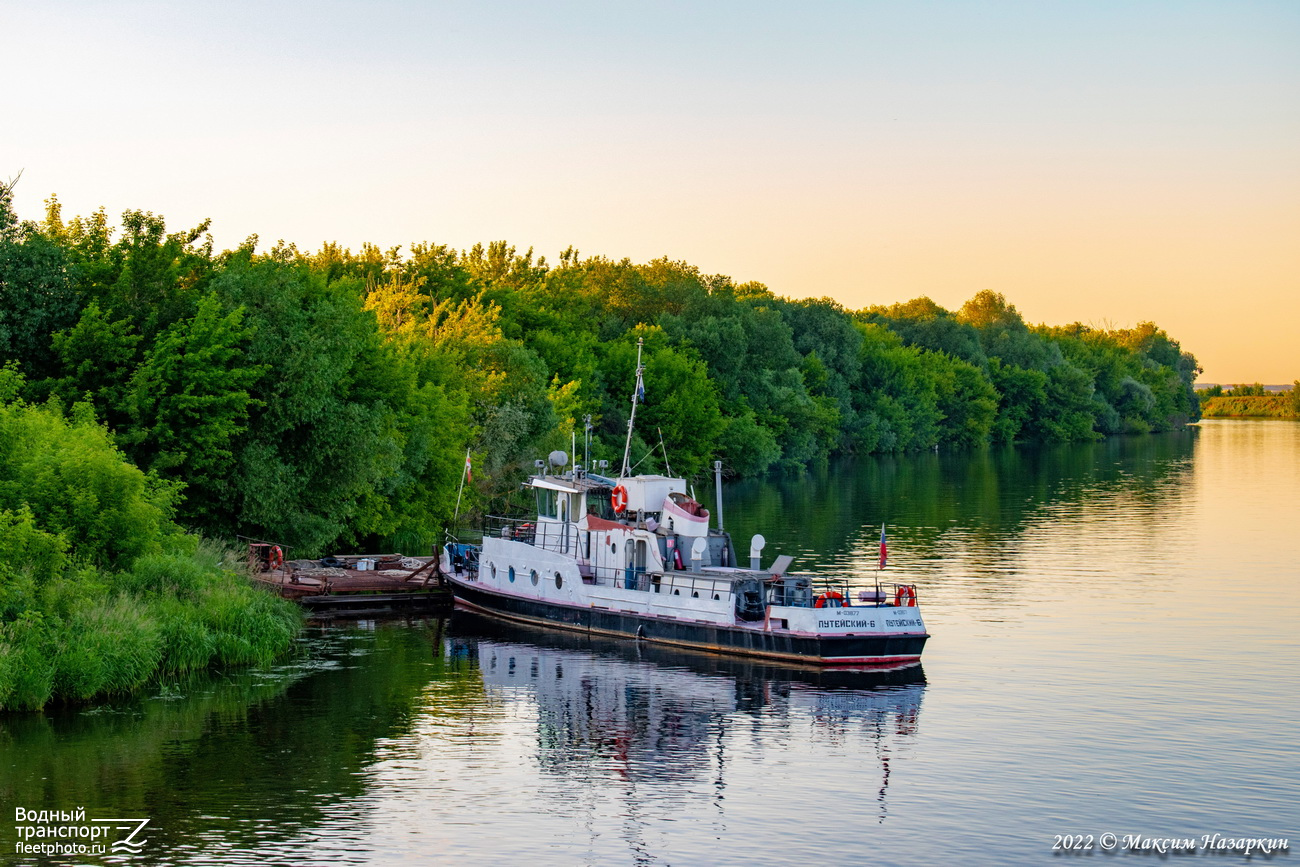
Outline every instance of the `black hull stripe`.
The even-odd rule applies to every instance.
[[[928,634],[821,637],[779,632],[770,632],[694,622],[677,621],[597,608],[579,608],[501,594],[453,581],[453,589],[458,602],[469,608],[513,620],[574,631],[621,637],[639,637],[651,642],[723,653],[759,657],[819,666],[881,664],[918,661]]]

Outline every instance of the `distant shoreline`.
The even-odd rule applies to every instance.
[[[1202,403],[1202,418],[1208,419],[1225,418],[1251,418],[1300,419],[1300,413],[1288,390],[1286,393],[1242,396],[1224,396],[1205,398]]]
[[[1242,383],[1231,383],[1225,382],[1221,383],[1211,382],[1195,382],[1193,388],[1199,391],[1217,386],[1225,389],[1234,388]],[[1270,394],[1283,393],[1291,390],[1293,386],[1291,383],[1280,384],[1262,385],[1263,389]]]

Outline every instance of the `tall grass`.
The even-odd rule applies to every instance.
[[[117,595],[105,599],[85,600],[71,618],[65,620],[56,634],[51,662],[54,671],[53,694],[72,700],[87,700],[96,696],[129,693],[145,684],[157,668],[162,656],[162,642],[159,626],[137,599],[125,595]]]
[[[52,701],[79,701],[132,692],[160,675],[265,661],[288,648],[301,620],[296,607],[254,587],[242,557],[234,550],[187,533],[172,521],[180,490],[130,464],[86,406],[66,415],[56,403],[32,405],[14,399],[22,380],[13,367],[0,366],[0,709],[39,709]]]
[[[232,549],[205,539],[188,555],[159,555],[141,558],[127,578],[136,593],[145,595],[166,639],[160,669],[170,675],[217,665],[226,666],[264,663],[274,658],[288,646],[302,623],[299,609],[252,584],[244,559]]]
[[[49,629],[39,611],[30,611],[13,621],[0,625],[0,708],[38,709],[48,702],[53,692],[54,670],[49,661],[47,650]]]
[[[34,603],[11,621],[0,625],[0,709],[38,709],[53,701],[82,701],[134,692],[159,677],[210,668],[265,663],[287,650],[302,623],[298,608],[253,585],[238,554],[216,543],[193,540],[177,551],[140,557],[128,572],[112,573],[86,569],[45,582]]]

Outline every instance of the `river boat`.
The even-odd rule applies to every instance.
[[[856,587],[846,580],[788,571],[793,558],[782,555],[763,567],[764,537],[752,537],[747,563],[739,559],[731,536],[689,492],[684,479],[668,475],[630,473],[628,459],[637,403],[643,393],[640,355],[622,472],[616,478],[589,471],[558,450],[524,484],[536,500],[536,509],[523,518],[487,517],[479,544],[450,540],[441,552],[441,570],[459,606],[514,620],[596,634],[815,666],[868,667],[917,664],[928,638],[913,585]],[[715,462],[717,501],[721,505],[721,463]]]

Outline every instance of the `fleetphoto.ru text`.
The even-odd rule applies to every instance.
[[[147,841],[139,837],[150,819],[87,819],[84,806],[72,810],[33,810],[19,807],[15,809],[16,837],[15,854],[63,857],[112,854],[139,854]]]

